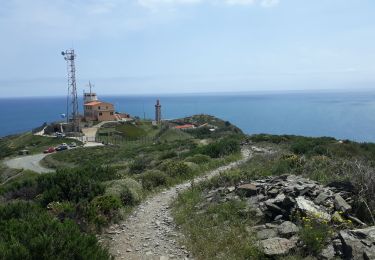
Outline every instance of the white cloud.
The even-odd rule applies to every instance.
[[[267,7],[265,8],[277,6],[280,2],[280,0],[262,0],[260,4],[263,7]]]

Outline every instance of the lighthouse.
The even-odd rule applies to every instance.
[[[157,124],[160,124],[161,122],[161,107],[159,99],[158,99],[155,106],[155,120]]]

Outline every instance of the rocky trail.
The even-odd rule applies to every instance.
[[[173,259],[192,259],[192,255],[187,250],[184,246],[178,243],[181,239],[183,235],[177,231],[170,210],[170,204],[178,193],[189,188],[191,184],[191,180],[176,186],[175,186],[148,199],[139,206],[124,222],[112,226],[106,230],[105,234],[101,236],[100,241],[108,244],[111,254],[118,259],[156,259],[160,260]],[[255,152],[268,152],[268,150],[255,147],[242,149],[243,159],[218,168],[209,172],[202,176],[195,178],[193,182],[197,183],[210,178],[222,172],[236,167],[250,159]]]

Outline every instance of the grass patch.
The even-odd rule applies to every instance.
[[[256,246],[253,238],[247,230],[247,226],[252,225],[252,217],[243,213],[246,206],[244,202],[238,201],[233,201],[211,205],[206,209],[203,210],[198,207],[203,200],[200,189],[191,189],[181,194],[174,203],[174,208],[173,213],[176,223],[181,226],[183,231],[188,238],[185,242],[190,250],[194,253],[194,257],[198,259],[262,259],[262,254]]]

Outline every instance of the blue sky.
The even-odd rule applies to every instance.
[[[0,97],[15,96],[33,96],[64,95],[66,91],[66,64],[60,52],[74,46],[77,54],[77,73],[79,93],[84,89],[89,79],[95,84],[95,90],[101,94],[137,94],[248,91],[346,89],[353,90],[375,88],[375,1],[371,0],[132,0],[7,0],[0,4],[0,53],[2,60],[0,64]]]

